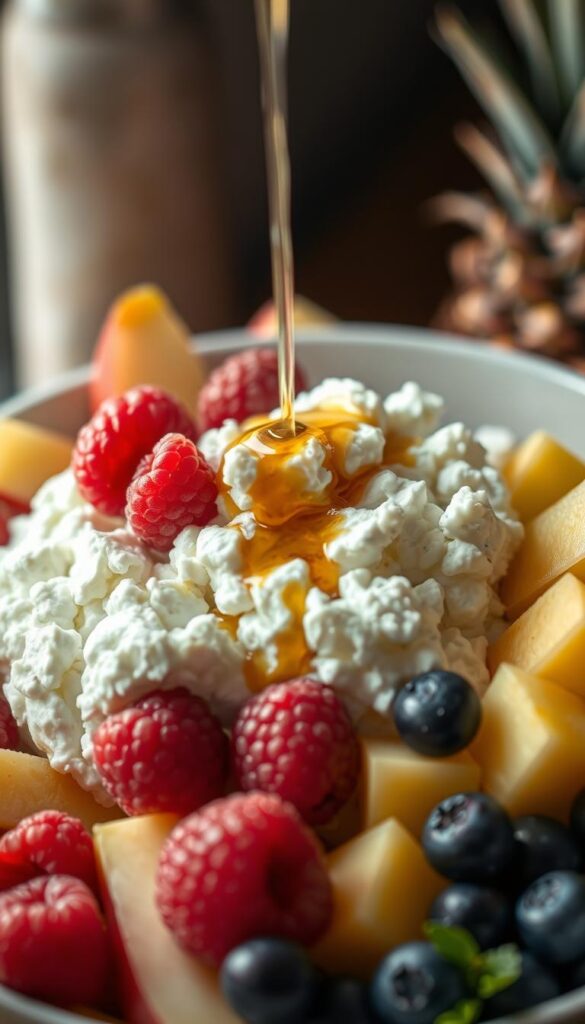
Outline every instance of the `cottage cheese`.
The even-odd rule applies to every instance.
[[[369,709],[388,715],[396,689],[411,675],[439,666],[461,672],[481,691],[489,681],[485,664],[487,636],[498,631],[502,610],[495,590],[522,536],[499,471],[487,462],[484,448],[462,423],[435,429],[444,403],[412,382],[384,399],[357,381],[328,379],[296,400],[298,415],[324,409],[344,414],[338,451],[310,432],[283,466],[302,494],[332,501],[338,475],[350,483],[362,474],[364,481],[351,505],[343,504],[323,524],[298,519],[299,543],[290,555],[283,555],[276,533],[275,564],[261,573],[250,572],[248,548],[264,528],[255,516],[254,485],[258,477],[258,455],[238,441],[242,430],[233,420],[201,437],[200,447],[219,475],[224,492],[223,512],[211,526],[183,530],[166,559],[140,546],[122,520],[104,518],[82,502],[69,471],[49,482],[36,495],[31,515],[15,521],[11,545],[0,554],[0,659],[7,678],[5,692],[23,732],[58,770],[69,772],[105,801],[92,761],[92,734],[105,716],[130,704],[154,688],[183,685],[207,699],[226,724],[249,695],[249,665],[275,679],[302,667],[338,690],[357,719]],[[405,464],[383,465],[387,437],[413,439]],[[329,587],[313,574],[316,556],[329,568],[334,585]],[[311,542],[304,553],[301,535],[306,528]]]

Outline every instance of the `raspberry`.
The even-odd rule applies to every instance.
[[[0,895],[0,982],[27,995],[62,1005],[82,1004],[89,1005],[99,1001],[107,981],[108,947],[105,927],[95,897],[81,880],[64,875],[36,878]]]
[[[172,433],[162,438],[154,447],[153,451],[142,460],[128,489],[127,496],[126,516],[135,535],[145,544],[160,551],[169,550],[178,534],[189,525],[204,526],[217,515],[216,502],[218,491],[214,472],[192,441],[180,434]]]
[[[16,750],[20,750],[20,739],[18,727],[6,698],[0,693],[0,749]]]
[[[98,889],[93,843],[90,835],[80,820],[60,811],[44,810],[26,818],[0,838],[0,873],[5,883],[16,884],[9,879],[12,872],[18,881],[44,874],[52,875],[64,874],[78,878],[85,882],[95,893]]]
[[[240,712],[232,732],[232,746],[235,774],[240,788],[246,791],[254,789],[275,793],[292,803],[307,822],[313,825],[323,824],[330,820],[351,795],[357,784],[360,764],[359,745],[347,711],[332,689],[310,679],[299,679],[286,683],[274,684],[249,701]]]
[[[240,422],[252,416],[269,412],[279,405],[278,356],[274,349],[266,347],[247,349],[231,357],[213,371],[199,394],[198,407],[198,423],[202,430],[220,426],[227,419],[232,418]],[[306,379],[303,369],[297,365],[295,375],[295,393],[306,389]]]
[[[171,833],[161,851],[156,881],[156,900],[164,921],[182,947],[211,965],[218,966],[232,948],[251,938],[266,935],[288,938],[310,945],[322,935],[330,923],[332,911],[332,889],[324,861],[316,839],[292,807],[275,796],[261,793],[235,794],[215,802],[180,822]]]
[[[169,432],[178,432],[194,440],[197,435],[195,424],[185,408],[163,390],[148,386],[132,388],[120,397],[109,399],[102,403],[93,417],[79,432],[74,450],[72,464],[78,487],[83,498],[105,514],[115,516],[123,515],[126,500],[126,492],[141,459],[150,452],[158,440]]]
[[[211,713],[203,700],[184,689],[180,688],[168,692],[158,691],[151,693],[131,707],[109,716],[97,729],[93,738],[93,758],[106,790],[128,815],[161,812],[173,812],[184,815],[221,795],[227,777],[228,761],[228,742],[219,722]]]

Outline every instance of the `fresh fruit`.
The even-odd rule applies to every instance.
[[[134,534],[145,544],[160,551],[170,550],[176,537],[186,526],[206,526],[217,514],[216,500],[218,493],[215,474],[193,441],[180,434],[168,433],[154,447],[152,453],[144,458],[139,465],[127,492],[126,518]]]
[[[469,994],[463,974],[456,966],[441,957],[429,942],[411,942],[398,947],[386,956],[375,973],[371,987],[371,1002],[380,1024],[434,1024],[443,1012],[452,1009]]]
[[[198,422],[201,430],[219,427],[227,419],[233,418],[239,422],[258,414],[266,414],[279,405],[278,358],[276,350],[268,347],[246,349],[229,358],[212,372],[200,392],[198,404]],[[295,389],[297,393],[306,388],[306,379],[303,371],[297,362],[295,374]]]
[[[505,896],[498,889],[463,882],[450,885],[435,899],[428,914],[429,920],[438,922],[446,926],[463,928],[472,935],[482,950],[492,949],[500,945],[507,935],[511,921],[510,910]]]
[[[332,973],[346,973],[367,982],[383,955],[395,945],[421,937],[423,924],[429,906],[442,887],[442,881],[429,866],[419,845],[398,821],[388,820],[358,836],[328,855],[327,862],[334,893],[334,915],[328,931],[312,952],[317,963]]]
[[[36,878],[0,895],[0,982],[27,995],[64,1005],[99,1002],[105,990],[108,965],[108,947],[105,927],[95,898],[85,884],[78,879],[63,874]]]
[[[285,940],[272,938],[256,938],[233,949],[224,960],[221,970],[221,988],[228,1003],[239,1016],[249,1024],[275,1024],[278,1020],[284,1023],[306,1020],[317,993],[317,974],[307,954],[300,945]]]
[[[503,475],[509,488],[511,503],[521,520],[528,521],[561,498],[585,479],[585,463],[570,452],[544,431],[536,431],[516,448],[505,464]]]
[[[90,404],[94,412],[105,399],[118,397],[130,388],[145,384],[163,388],[189,409],[194,409],[198,393],[205,376],[200,357],[190,347],[190,332],[161,291],[150,285],[142,285],[124,292],[112,306],[100,334],[93,358],[90,385]]]
[[[387,818],[396,818],[418,838],[431,809],[447,796],[463,791],[479,789],[481,769],[466,751],[444,758],[430,758],[424,757],[403,744],[387,740],[366,739],[362,741],[363,757],[363,799],[365,828],[370,828]]]
[[[454,881],[489,882],[500,877],[512,865],[515,849],[512,823],[503,809],[488,793],[463,793],[446,798],[431,812],[423,830],[422,842],[424,851],[430,863],[438,872]]]
[[[572,831],[576,838],[585,856],[585,789],[581,789],[574,799],[570,813],[570,823]]]
[[[294,320],[295,328],[320,327],[336,323],[336,318],[321,306],[300,295],[296,295],[294,299]],[[277,312],[273,300],[269,300],[261,306],[248,323],[247,329],[258,338],[264,340],[271,340],[277,338],[278,330]]]
[[[254,792],[218,800],[180,822],[163,845],[157,876],[157,903],[164,921],[182,947],[209,964],[218,965],[232,948],[251,938],[266,935],[288,938],[309,945],[322,935],[330,923],[332,898],[331,886],[318,844],[293,807],[272,794]]]
[[[66,875],[81,879],[92,891],[97,892],[97,880],[94,851],[92,838],[80,820],[60,811],[40,811],[22,820],[18,825],[0,838],[0,876],[5,869],[27,872],[31,878],[38,875]]]
[[[446,757],[461,751],[471,743],[477,732],[481,721],[481,702],[475,690],[458,674],[436,669],[422,674],[407,682],[397,695],[393,707],[394,718],[397,730],[405,743],[419,753],[428,757]]]
[[[529,608],[503,632],[489,650],[488,663],[491,673],[495,673],[500,664],[508,662],[534,675],[543,677],[585,697],[585,673],[582,668],[585,658],[585,584],[568,572],[558,580]]]
[[[482,785],[514,816],[534,813],[547,815],[567,822],[571,804],[585,777],[585,703],[573,694],[510,665],[501,664],[483,700],[483,723],[472,750],[482,769]]]
[[[359,745],[348,713],[332,688],[310,679],[298,679],[290,682],[272,685],[246,703],[235,722],[232,734],[233,764],[238,785],[243,791],[258,790],[274,793],[293,804],[309,824],[316,825],[330,821],[351,796],[357,785],[360,765]]]
[[[86,425],[79,431],[73,455],[73,468],[79,490],[84,499],[106,515],[119,516],[124,514],[127,490],[142,459],[151,452],[155,444],[168,433],[180,433],[193,440],[196,436],[196,428],[186,409],[167,393],[158,388],[144,386],[135,388],[118,397],[105,401]]]
[[[526,951],[521,951],[521,974],[517,981],[485,1002],[483,1020],[490,1020],[504,1016],[515,1014],[557,997],[561,992],[560,985],[552,973],[548,970],[530,953]]]
[[[172,815],[148,815],[124,820],[96,827],[95,843],[108,919],[115,939],[125,1020],[132,1024],[193,1024],[198,1021],[214,1024],[238,1024],[238,1019],[229,1008],[220,991],[216,974],[180,950],[161,918],[155,903],[155,877],[161,846],[178,819]]]
[[[541,815],[529,815],[518,818],[513,822],[517,853],[513,879],[519,888],[524,888],[541,876],[555,870],[580,871],[583,865],[583,858],[577,841],[566,826],[551,818]]]
[[[516,924],[522,941],[534,955],[545,962],[557,965],[578,961],[585,957],[585,877],[572,871],[554,871],[538,878],[522,895],[516,904]]]
[[[510,618],[516,618],[561,576],[567,572],[571,572],[580,579],[585,579],[585,480],[526,525],[524,540],[512,563],[502,584],[501,595]]]
[[[0,829],[11,829],[18,825],[21,820],[37,812],[49,809],[61,811],[80,819],[87,828],[91,828],[94,823],[107,821],[120,816],[120,810],[102,806],[95,801],[91,794],[82,789],[69,775],[59,773],[53,769],[45,758],[15,751],[0,750]]]
[[[353,1024],[374,1024],[373,1013],[370,1006],[368,988],[364,983],[350,977],[338,976],[326,981],[322,986],[316,1009],[312,1012],[307,1020],[307,1024],[339,1024],[343,1021]]]
[[[72,440],[58,433],[16,419],[1,419],[0,424],[0,490],[3,498],[7,498],[27,506],[41,485],[49,478],[65,470],[70,465],[73,446]]]
[[[97,727],[92,740],[93,759],[103,784],[109,794],[128,815],[169,812],[185,815],[221,795],[227,778],[228,764],[227,739],[218,720],[214,717],[203,700],[182,688],[169,691],[154,691],[132,706],[110,716]]]
[[[0,691],[0,749],[13,750],[18,750],[20,745],[20,738],[17,724],[12,714],[11,708],[3,694]]]

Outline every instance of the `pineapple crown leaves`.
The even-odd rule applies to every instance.
[[[424,933],[435,949],[442,957],[457,966],[464,973],[472,996],[439,1016],[434,1024],[475,1024],[481,1014],[483,1001],[492,997],[515,983],[521,975],[521,957],[518,948],[513,944],[504,945],[498,948],[482,952],[473,936],[465,929],[453,926],[447,926],[435,921],[427,921],[424,926]]]
[[[442,3],[437,8],[434,35],[454,61],[492,123],[499,139],[499,145],[476,129],[465,128],[459,140],[470,157],[477,164],[498,198],[516,219],[526,201],[526,193],[544,171],[549,181],[566,179],[582,193],[585,182],[585,0],[546,0],[546,10],[534,0],[500,0],[500,7],[512,37],[523,58],[523,65],[505,66],[498,47],[467,21],[457,7]],[[570,205],[570,196],[560,196]]]

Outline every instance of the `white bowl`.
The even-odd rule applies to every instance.
[[[348,376],[358,378],[385,394],[410,378],[443,395],[447,401],[447,415],[450,420],[460,419],[473,427],[488,423],[506,425],[520,437],[537,428],[544,428],[585,458],[585,378],[531,357],[500,352],[496,349],[423,330],[369,325],[344,325],[304,332],[299,338],[299,357],[313,384],[328,376]],[[87,418],[87,369],[75,370],[44,387],[26,392],[0,406],[0,416],[14,416],[73,434]],[[0,987],[0,1021],[4,1024],[80,1024],[87,1019],[28,1000]],[[585,1020],[585,988],[506,1021],[527,1024],[582,1024]],[[250,336],[239,330],[200,337],[196,343],[211,367],[233,351],[250,345]]]

